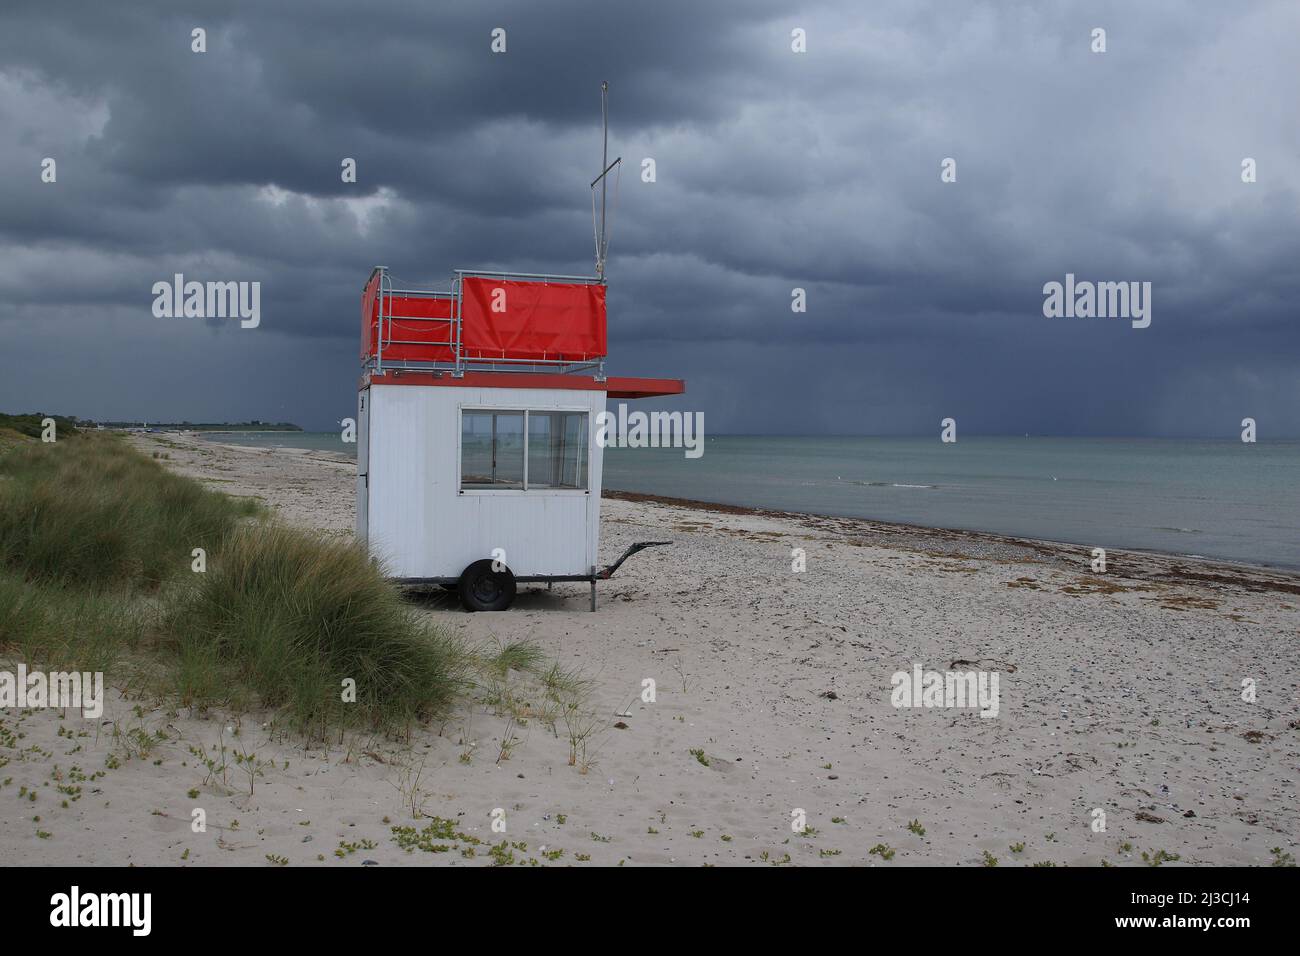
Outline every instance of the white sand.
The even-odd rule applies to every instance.
[[[54,711],[3,712],[3,728],[24,736],[0,743],[0,861],[32,863],[266,865],[268,853],[302,864],[484,865],[488,843],[509,839],[515,860],[557,865],[728,864],[980,864],[985,850],[1005,865],[1050,861],[1060,865],[1141,865],[1141,851],[1179,854],[1181,864],[1262,864],[1275,846],[1298,855],[1300,577],[1178,558],[1112,553],[1106,575],[1091,574],[1087,549],[833,519],[729,512],[613,499],[603,506],[602,554],[611,560],[631,541],[672,537],[676,545],[636,555],[600,591],[600,611],[587,612],[587,585],[524,586],[512,611],[467,615],[444,595],[425,601],[435,621],[472,639],[532,640],[565,666],[579,666],[596,681],[592,699],[603,720],[590,739],[587,773],[568,765],[569,740],[530,720],[505,760],[496,761],[508,719],[471,700],[446,725],[421,729],[410,748],[396,741],[350,739],[323,752],[263,731],[264,715],[206,719],[113,695],[101,723]],[[346,535],[352,527],[354,467],[321,454],[250,449],[170,436],[139,436],[140,446],[170,453],[169,465],[230,494],[258,495],[290,522]],[[890,676],[915,664],[944,671],[957,659],[1000,674],[1000,714],[890,706]],[[401,764],[425,765],[418,788],[426,814],[456,820],[457,829],[484,841],[469,858],[460,839],[449,852],[402,851],[389,827],[414,824]],[[273,763],[249,795],[246,776],[231,764],[227,788],[207,781],[189,746],[211,750],[224,726],[226,744]],[[144,756],[131,756],[111,723],[166,735]],[[105,771],[64,808],[56,788],[74,765],[87,774]],[[794,809],[803,808],[812,834],[791,832]],[[807,549],[807,571],[791,572],[793,547]],[[644,678],[657,681],[657,702],[639,700]],[[193,809],[206,811],[207,832],[191,831]],[[1241,700],[1244,678],[1256,680],[1257,702]],[[506,834],[490,831],[495,808],[505,811]],[[897,851],[889,862],[868,852],[880,843]],[[1105,810],[1105,833],[1092,830],[1094,808]]]

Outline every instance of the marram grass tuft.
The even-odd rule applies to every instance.
[[[175,605],[165,626],[180,661],[178,690],[182,699],[220,699],[226,681],[251,688],[264,705],[284,709],[297,730],[319,733],[332,726],[397,727],[442,713],[457,693],[467,658],[459,646],[421,621],[359,544],[277,525],[258,525],[239,529]]]

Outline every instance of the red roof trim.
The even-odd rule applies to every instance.
[[[585,376],[544,373],[477,372],[467,370],[461,378],[452,377],[449,373],[438,374],[416,371],[392,371],[362,378],[361,388],[371,385],[402,385],[421,386],[564,389],[605,391],[610,398],[633,399],[682,394],[686,391],[684,381],[676,379],[611,376],[604,383]]]

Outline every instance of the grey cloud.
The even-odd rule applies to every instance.
[[[1300,86],[1300,8],[1280,0],[1217,5],[1098,3],[657,3],[653,4],[348,2],[44,3],[11,0],[0,44],[0,346],[6,370],[0,406],[154,418],[290,418],[321,427],[345,415],[353,400],[359,287],[377,262],[412,280],[445,279],[456,265],[582,272],[591,270],[590,180],[599,162],[598,81],[612,82],[612,153],[626,158],[613,215],[610,336],[614,371],[688,376],[684,407],[704,408],[715,431],[926,432],[959,406],[967,432],[1225,434],[1245,413],[1269,423],[1270,434],[1300,434],[1297,303],[1300,292],[1300,134],[1293,117]],[[262,328],[160,326],[149,312],[151,284],[173,274],[263,282]],[[1112,321],[1043,319],[1041,285],[1064,276],[1153,282],[1156,318],[1146,331]],[[179,399],[157,369],[186,368],[200,388]],[[58,157],[59,183],[38,182],[41,157]],[[508,29],[508,54],[487,51],[492,27]],[[189,30],[208,28],[209,53],[189,52]],[[1108,29],[1108,53],[1088,52],[1091,27]],[[809,53],[789,53],[792,27],[808,29]],[[1240,183],[1241,157],[1258,159],[1259,183]],[[360,183],[340,182],[342,157],[358,159]],[[957,158],[958,183],[939,183],[939,161]],[[808,289],[809,312],[790,312],[792,287]],[[640,160],[655,157],[658,182],[640,182]]]

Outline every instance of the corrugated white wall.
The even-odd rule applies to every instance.
[[[597,560],[602,451],[596,444],[594,415],[605,408],[604,391],[513,388],[483,388],[404,385],[371,385],[364,413],[369,482],[358,485],[358,531],[364,518],[370,552],[385,560],[390,575],[401,578],[456,577],[473,561],[492,557],[493,548],[504,548],[506,565],[517,575],[587,575]],[[502,491],[459,494],[460,410],[461,406],[585,410],[591,415],[588,426],[589,494],[532,490],[526,492]]]

